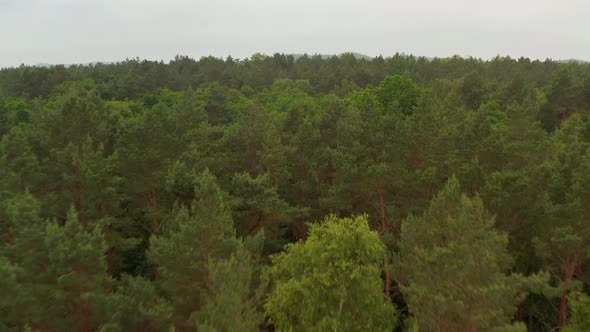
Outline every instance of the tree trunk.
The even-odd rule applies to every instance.
[[[520,322],[522,322],[524,317],[523,310],[523,304],[521,303],[520,302],[517,306],[517,315],[516,320]]]
[[[561,295],[561,302],[559,306],[559,323],[560,321],[562,327],[567,325],[567,291],[564,290],[562,294]]]
[[[307,234],[307,228],[305,224],[305,219],[303,218],[301,218],[298,223],[299,237],[300,240],[306,240]]]
[[[560,307],[560,312],[559,310],[560,318],[560,323],[562,327],[566,326],[567,324],[567,299],[568,291],[567,286],[566,286],[561,296]]]
[[[158,213],[157,190],[156,181],[154,178],[152,181],[152,188],[150,194],[150,202],[152,210],[152,232],[155,237],[159,237],[160,231],[160,226],[158,217]],[[158,265],[154,265],[154,279],[159,281],[160,277]]]
[[[8,226],[8,222],[6,222],[5,231],[3,232],[4,236],[4,241],[7,245],[8,244],[12,243],[12,235]]]
[[[89,305],[87,301],[83,301],[81,304],[81,315],[79,325],[79,331],[82,332],[91,332],[92,330],[90,323],[90,312]]]
[[[74,201],[74,205],[78,218],[79,223],[83,224],[84,225],[86,224],[86,220],[84,215],[82,212],[82,188],[80,170],[79,168],[76,168],[75,175],[76,175],[76,179],[74,185],[73,191]]]
[[[245,154],[246,166],[246,172],[252,176],[254,176],[256,167],[255,160],[256,153],[256,149],[252,148],[250,144],[248,144],[246,150]]]
[[[381,226],[380,233],[383,234],[387,232],[388,228],[386,216],[386,212],[384,198],[384,194],[382,189],[379,189],[379,194],[378,192],[379,198],[380,215],[381,221]]]
[[[254,234],[254,231],[258,230],[261,224],[263,216],[263,211],[259,211],[257,218],[256,223],[248,229],[247,234],[250,235]]]
[[[305,240],[307,236],[307,228],[305,224],[306,219],[302,217],[298,222],[299,239]],[[305,161],[303,166],[303,170],[304,182],[308,182],[309,178],[309,166],[307,161]],[[299,201],[303,203],[304,197],[304,192],[300,190],[299,193]]]
[[[111,244],[111,234],[110,225],[105,226],[105,239],[109,247],[106,253],[105,253],[107,265],[107,275],[112,278],[113,276],[113,258],[114,250]],[[102,202],[98,199],[95,204],[96,214],[97,219],[104,218],[104,211]],[[102,186],[99,185],[98,188],[99,192],[102,191]]]
[[[107,275],[112,278],[113,276],[113,248],[109,248],[106,253],[107,263]]]
[[[478,331],[477,326],[473,323],[469,323],[467,327],[466,328],[466,332],[476,332]]]
[[[568,297],[570,283],[573,277],[575,269],[575,265],[574,267],[569,266],[566,270],[563,286],[563,290],[560,301],[560,308],[559,312],[560,322],[561,327],[567,326],[567,295]]]
[[[390,303],[392,302],[391,297],[391,284],[392,280],[391,276],[391,272],[389,268],[389,264],[390,260],[389,258],[386,258],[385,273],[385,288],[384,293],[386,301]]]
[[[384,234],[388,232],[389,228],[387,223],[385,203],[384,198],[383,186],[380,180],[378,192],[379,200],[379,210],[381,222],[380,230],[379,234]],[[390,257],[388,255],[385,259],[384,273],[385,277],[385,285],[384,294],[387,302],[391,302],[391,285],[392,281],[391,272],[389,268],[391,261]]]
[[[157,237],[158,237],[160,232],[159,217],[159,213],[157,199],[157,193],[155,189],[153,189],[151,193],[152,218],[152,228],[153,234]]]
[[[335,178],[334,174],[336,170],[336,169],[332,161],[329,161],[328,166],[328,177],[327,175],[328,184],[332,187],[334,183],[334,178]]]

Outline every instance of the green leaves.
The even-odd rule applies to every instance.
[[[244,244],[240,244],[235,252],[228,259],[216,259],[209,262],[208,267],[210,274],[211,292],[206,296],[205,303],[201,309],[191,315],[191,319],[195,319],[198,331],[256,331],[264,318],[261,306],[266,291],[267,283],[261,270],[258,260],[259,251],[249,251]]]
[[[106,325],[116,330],[127,331],[163,331],[169,329],[173,308],[170,302],[160,296],[156,287],[151,281],[140,277],[134,277],[127,275],[123,275],[119,283],[112,294],[109,299],[109,321]]]
[[[328,328],[338,331],[389,330],[393,328],[395,319],[393,306],[385,301],[382,291],[380,276],[385,255],[384,248],[375,232],[370,231],[365,216],[340,219],[330,216],[320,224],[312,224],[306,241],[288,245],[285,252],[273,257],[270,274],[275,283],[272,292],[265,305],[266,311],[275,327],[282,331],[297,331],[322,330]]]
[[[568,332],[585,331],[590,330],[590,297],[583,293],[577,292],[573,292],[569,295],[568,300],[570,301],[571,315],[571,320],[568,326],[561,330],[564,332]]]
[[[398,108],[404,115],[411,115],[415,106],[417,105],[418,89],[417,87],[411,79],[404,78],[399,75],[391,75],[384,78],[380,84],[376,89],[377,98],[384,107],[389,110]]]
[[[152,237],[148,257],[151,262],[158,265],[162,279],[157,283],[171,303],[173,310],[172,323],[180,329],[190,329],[196,325],[200,328],[215,328],[221,331],[251,330],[252,326],[257,326],[262,319],[257,308],[261,297],[257,290],[261,282],[255,278],[259,273],[256,265],[255,252],[250,253],[236,236],[229,206],[224,201],[225,196],[220,189],[214,176],[207,169],[195,179],[194,200],[190,206],[179,206],[174,210],[160,237]],[[248,242],[248,247],[256,248],[256,244]]]
[[[427,59],[397,54],[368,60],[351,53],[332,57],[258,54],[246,60],[178,57],[169,63],[134,59],[110,65],[0,69],[0,269],[1,293],[8,294],[0,302],[0,329],[136,331],[190,330],[243,331],[273,328],[263,321],[271,319],[278,330],[390,330],[396,318],[387,299],[402,305],[403,318],[415,330],[509,330],[523,326],[510,324],[518,302],[517,319],[526,322],[530,330],[545,331],[567,321],[568,303],[577,303],[570,291],[584,290],[590,255],[590,112],[590,68],[586,65],[497,57],[488,61],[456,57]],[[352,218],[322,220],[331,213]]]
[[[512,264],[506,248],[508,241],[507,236],[493,229],[494,220],[483,207],[480,197],[468,198],[461,193],[459,181],[453,177],[447,183],[443,190],[435,196],[426,212],[421,217],[411,216],[404,220],[401,233],[400,246],[396,275],[411,312],[423,328],[431,329],[467,330],[472,328],[485,330],[510,324],[521,282],[519,276],[506,274]]]

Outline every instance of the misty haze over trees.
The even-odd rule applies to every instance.
[[[590,65],[580,61],[544,61],[498,57],[486,61],[472,58],[426,58],[400,54],[372,59],[349,53],[338,56],[254,55],[247,59],[178,56],[168,63],[135,59],[109,64],[4,68],[0,72],[0,331],[527,331],[590,331],[590,136]]]

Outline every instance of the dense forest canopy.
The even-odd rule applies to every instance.
[[[168,63],[135,59],[112,64],[5,68],[0,73],[0,330],[15,331],[466,331],[584,331],[589,328],[590,190],[590,64],[496,57],[490,60],[456,57],[430,59],[405,55],[364,59],[349,53],[334,57],[255,54],[247,59],[177,57]]]

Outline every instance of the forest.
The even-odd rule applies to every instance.
[[[428,58],[403,54],[367,59],[348,54],[330,57],[256,54],[247,59],[178,56],[169,62],[128,59],[119,63],[46,67],[26,66],[0,69],[0,331],[440,331],[590,331],[590,63],[498,57],[487,60],[460,57]]]

